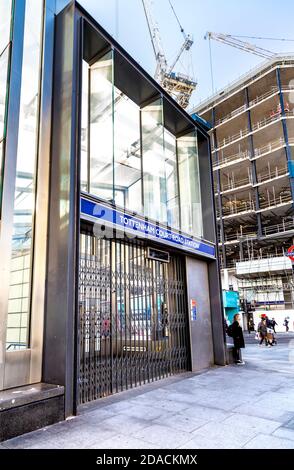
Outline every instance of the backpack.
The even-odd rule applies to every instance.
[[[233,324],[232,324],[228,326],[227,330],[227,334],[229,337],[233,337],[233,327],[232,329]]]

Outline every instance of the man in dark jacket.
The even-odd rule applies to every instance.
[[[234,316],[234,320],[232,324],[232,335],[234,343],[233,353],[234,355],[235,363],[238,364],[245,364],[245,363],[241,358],[241,353],[240,349],[245,348],[245,344],[244,339],[242,328],[240,324],[241,320],[241,318],[240,314],[235,314]]]

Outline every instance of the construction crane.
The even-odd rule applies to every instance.
[[[273,59],[279,55],[279,54],[246,41],[241,40],[244,39],[250,39],[274,41],[294,42],[294,39],[276,38],[266,37],[244,36],[231,35],[222,33],[207,32],[204,38],[205,40],[209,40],[210,58],[211,75],[212,85],[212,92],[214,92],[214,87],[213,68],[212,61],[211,40],[214,40],[251,54],[255,55],[268,60]]]
[[[146,18],[156,61],[156,69],[154,77],[161,85],[183,108],[187,108],[193,91],[196,89],[197,83],[191,76],[175,72],[174,70],[184,52],[190,50],[193,44],[193,40],[191,36],[186,34],[180,22],[170,1],[169,2],[184,37],[184,42],[172,64],[169,67],[163,48],[158,25],[152,13],[152,8],[153,0],[142,0],[143,5]]]
[[[268,50],[244,41],[238,39],[238,36],[234,36],[227,34],[211,32],[207,32],[204,38],[210,40],[212,39],[217,41],[244,51],[258,56],[263,58],[270,59],[274,58],[277,54],[273,52]],[[261,37],[257,39],[262,39]]]

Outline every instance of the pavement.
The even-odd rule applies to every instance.
[[[294,338],[288,336],[288,341],[281,342],[272,348],[263,346],[259,347],[256,343],[248,344],[242,355],[247,364],[213,368],[198,374],[187,373],[103,399],[83,407],[79,416],[32,433],[6,441],[0,445],[0,449],[181,449],[294,449]]]

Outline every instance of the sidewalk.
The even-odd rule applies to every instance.
[[[249,344],[243,355],[246,365],[215,368],[198,375],[189,374],[148,385],[107,399],[103,399],[85,408],[81,415],[72,419],[3,443],[0,448],[21,449],[67,448],[126,449],[163,449],[168,448],[191,449],[234,449],[294,449],[294,346],[290,343],[271,348],[260,348],[255,344]]]

